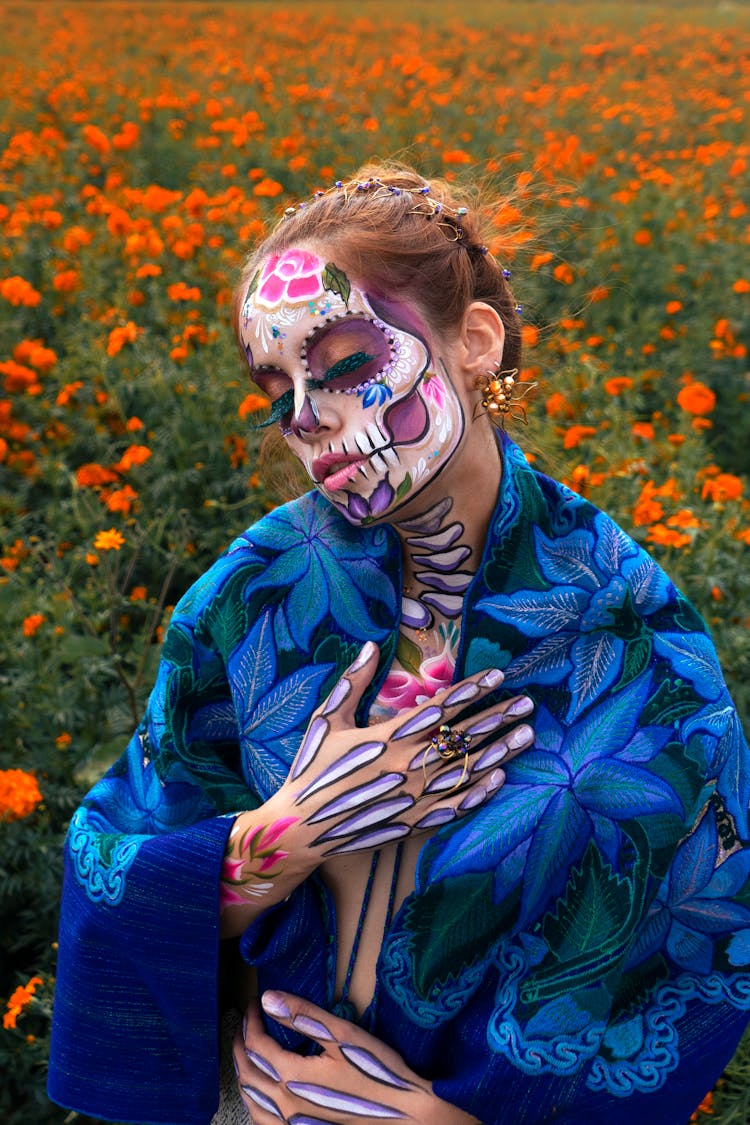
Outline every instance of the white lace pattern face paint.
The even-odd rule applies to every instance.
[[[364,525],[387,517],[417,495],[443,469],[458,446],[465,430],[464,409],[445,368],[431,355],[428,332],[413,308],[369,292],[355,284],[333,263],[306,249],[290,249],[266,259],[252,280],[240,314],[240,336],[254,380],[272,401],[272,416],[318,489],[354,524]]]

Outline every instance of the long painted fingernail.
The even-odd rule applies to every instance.
[[[488,687],[493,688],[502,683],[505,677],[503,672],[499,669],[490,669],[482,676],[478,682],[480,687]]]
[[[265,991],[260,1002],[265,1012],[275,1018],[282,1019],[288,1019],[291,1014],[287,1004],[279,994],[271,991]]]
[[[517,749],[526,746],[533,740],[534,734],[533,730],[530,726],[523,724],[511,731],[506,740],[507,744],[510,749]]]
[[[535,704],[532,699],[526,696],[522,696],[512,702],[505,712],[505,716],[522,716],[528,714],[534,710]]]
[[[494,792],[502,786],[506,776],[503,770],[498,769],[493,772],[485,783],[489,792]]]
[[[350,673],[359,671],[373,656],[375,649],[375,644],[369,640],[365,644],[354,661],[349,668]]]

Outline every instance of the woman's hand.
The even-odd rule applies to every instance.
[[[309,846],[323,860],[331,856],[359,850],[372,850],[412,833],[434,828],[482,804],[503,783],[504,775],[497,766],[531,743],[534,732],[525,724],[500,739],[495,735],[515,719],[534,710],[532,701],[523,696],[486,709],[473,716],[453,738],[458,744],[442,756],[431,743],[443,724],[450,724],[467,706],[485,697],[502,683],[503,673],[493,669],[470,677],[439,692],[429,700],[390,719],[365,728],[355,726],[355,714],[362,695],[376,671],[378,649],[369,643],[335,686],[310,723],[287,779],[278,794],[308,830]]]
[[[367,728],[357,727],[355,716],[358,705],[377,668],[378,646],[368,642],[312,718],[285,783],[260,809],[238,815],[230,838],[222,873],[221,896],[222,911],[234,906],[232,923],[222,920],[223,936],[241,932],[254,916],[287,895],[327,858],[356,851],[371,851],[404,837],[444,825],[486,802],[502,785],[506,776],[499,766],[533,743],[533,730],[525,723],[502,735],[502,729],[533,710],[533,702],[523,695],[483,709],[447,737],[452,743],[447,754],[432,744],[440,741],[440,727],[451,724],[466,707],[481,700],[502,684],[503,673],[495,668],[470,676],[415,707]]]
[[[280,1121],[295,1125],[347,1125],[399,1120],[409,1125],[475,1125],[476,1119],[436,1096],[430,1083],[415,1074],[395,1051],[351,1022],[335,1017],[313,1004],[287,993],[265,992],[262,1002],[265,1012],[280,1023],[310,1038],[322,1047],[322,1054],[302,1057],[281,1047],[264,1029],[258,1007],[254,1002],[248,1010],[242,1033],[238,1032],[234,1045],[234,1059],[242,1095],[254,1125],[276,1125]]]

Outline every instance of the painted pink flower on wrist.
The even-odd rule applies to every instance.
[[[281,255],[272,255],[264,263],[254,297],[256,303],[271,308],[283,301],[290,303],[318,299],[324,292],[320,271],[320,258],[308,251],[297,249],[285,250]]]

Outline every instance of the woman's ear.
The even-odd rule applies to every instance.
[[[477,376],[485,375],[489,371],[497,371],[501,368],[505,337],[505,329],[499,313],[490,305],[476,300],[470,304],[465,313],[460,334],[463,367],[472,388]]]

